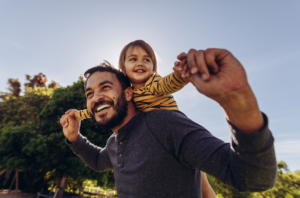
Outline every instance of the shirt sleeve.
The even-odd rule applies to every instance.
[[[184,87],[184,86],[189,83],[183,81],[177,76],[176,76],[174,72],[168,75],[169,76],[162,77],[156,74],[155,75],[154,77],[149,79],[146,83],[146,88],[151,92],[154,94],[170,94],[178,91]]]
[[[235,127],[229,124],[231,132],[232,143],[227,143],[215,137],[203,127],[192,121],[178,111],[169,111],[160,110],[159,114],[155,115],[155,119],[164,120],[152,125],[148,123],[152,132],[166,149],[178,159],[181,163],[190,168],[199,169],[215,177],[224,183],[229,185],[242,192],[250,192],[263,191],[272,188],[275,183],[277,172],[276,160],[273,142],[273,137],[268,127],[268,119],[264,114],[264,127],[255,133],[251,134],[247,134],[237,130]]]
[[[111,163],[107,149],[104,147],[105,148],[98,147],[89,142],[86,138],[79,134],[79,138],[76,142],[70,143],[67,138],[66,140],[66,144],[67,143],[73,152],[75,154],[81,158],[85,164],[89,165],[88,166],[96,171],[101,172],[113,168]]]

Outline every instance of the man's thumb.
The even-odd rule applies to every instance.
[[[69,113],[70,124],[71,122],[73,124],[74,121],[78,121],[76,122],[80,121],[75,115],[76,111],[73,111]]]

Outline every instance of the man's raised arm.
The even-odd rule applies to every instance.
[[[200,93],[201,93],[214,100],[224,109],[227,119],[232,129],[232,143],[231,148],[239,157],[239,163],[246,165],[243,169],[244,173],[239,173],[241,178],[243,174],[249,186],[240,190],[247,191],[258,191],[265,190],[273,186],[275,182],[277,173],[276,168],[276,160],[273,142],[273,138],[270,132],[267,128],[267,118],[263,116],[259,109],[256,98],[248,82],[245,70],[241,64],[229,51],[222,49],[218,49],[196,50],[192,49],[187,53],[183,53],[178,56],[179,61],[186,57],[191,75],[190,80]],[[265,179],[267,175],[267,181],[261,181]],[[254,183],[260,181],[259,185]]]
[[[199,92],[214,100],[219,103],[224,110],[228,121],[238,129],[246,133],[258,132],[263,126],[263,118],[258,106],[256,99],[248,82],[246,74],[244,69],[240,62],[228,51],[223,49],[216,49],[198,50],[191,49],[187,54],[183,53],[178,56],[179,60],[187,57],[189,69],[192,75],[190,79]]]

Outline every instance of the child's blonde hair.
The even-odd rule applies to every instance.
[[[126,53],[129,48],[130,48],[133,50],[135,46],[142,48],[150,57],[153,63],[153,72],[156,73],[157,73],[157,61],[154,50],[152,48],[148,43],[143,40],[135,40],[126,45],[122,50],[120,54],[119,60],[119,64],[118,66],[120,70],[124,73],[125,71],[125,65]]]

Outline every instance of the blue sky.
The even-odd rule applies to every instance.
[[[300,1],[295,0],[281,1],[275,0],[257,1],[220,0],[210,1],[185,1],[167,0],[137,1],[133,0],[123,1],[82,1],[76,0],[28,1],[0,0],[0,91],[7,92],[8,78],[18,78],[23,84],[25,80],[25,74],[33,75],[42,72],[47,75],[48,81],[55,80],[63,86],[72,85],[85,70],[106,60],[117,66],[119,53],[126,44],[134,40],[141,39],[146,40],[158,54],[160,62],[159,67],[159,74],[166,75],[172,72],[172,68],[177,55],[182,52],[187,52],[190,48],[203,49],[210,47],[227,48],[239,59],[246,69],[249,81],[257,97],[261,110],[267,114],[270,120],[270,127],[274,135],[277,160],[284,160],[292,171],[300,168],[300,91],[299,65],[300,49]],[[217,103],[199,94],[192,85],[188,85],[174,96],[178,103],[180,110],[193,120],[210,130],[212,134],[226,141],[230,141],[230,135],[226,122],[224,113]]]

